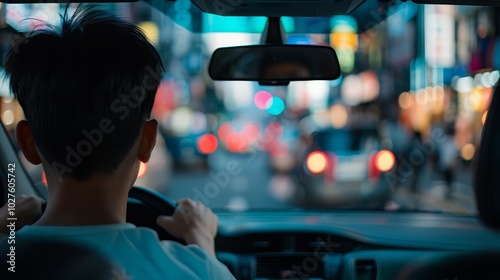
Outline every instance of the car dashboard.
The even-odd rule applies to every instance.
[[[405,270],[414,264],[434,258],[445,258],[459,252],[500,251],[500,232],[486,228],[475,216],[459,216],[444,214],[396,212],[299,212],[293,211],[287,212],[247,212],[241,213],[217,212],[220,222],[219,232],[216,241],[217,258],[228,267],[237,279],[400,279],[404,279]]]

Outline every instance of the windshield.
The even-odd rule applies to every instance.
[[[326,18],[282,18],[288,44],[331,45],[338,54],[343,74],[338,80],[293,82],[288,86],[261,86],[255,82],[214,82],[207,76],[207,65],[211,54],[217,47],[258,44],[266,19],[261,17],[223,17],[201,13],[187,1],[177,1],[175,8],[165,15],[144,3],[106,4],[101,6],[137,23],[159,50],[167,69],[157,93],[152,115],[160,124],[157,142],[151,161],[141,166],[136,184],[154,189],[174,199],[191,197],[213,208],[234,211],[301,208],[402,210],[476,213],[472,183],[473,162],[493,88],[500,76],[500,49],[497,44],[498,16],[490,8],[424,5],[404,3],[388,8],[364,8],[352,16],[337,16]],[[64,11],[65,6],[57,4],[2,4],[2,57],[18,32],[27,32],[58,20],[57,14]],[[0,114],[3,123],[13,135],[16,123],[23,118],[22,109],[11,97],[5,80],[0,87]],[[22,159],[38,188],[45,188],[45,178],[41,166],[33,166]],[[362,11],[374,19],[358,17]]]

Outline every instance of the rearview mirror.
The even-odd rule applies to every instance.
[[[243,46],[220,48],[215,51],[212,56],[209,65],[208,71],[209,75],[213,80],[246,81],[257,81],[261,84],[272,85],[287,85],[290,81],[311,80],[333,80],[339,78],[341,74],[340,66],[336,53],[331,47],[325,46],[303,45],[252,45],[248,46]]]

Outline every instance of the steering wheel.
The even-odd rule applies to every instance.
[[[147,227],[156,231],[160,240],[171,240],[186,245],[185,241],[174,237],[168,233],[162,228],[157,225],[156,220],[159,215],[165,215],[169,216],[173,215],[177,206],[174,201],[153,190],[142,187],[133,186],[129,192],[127,206],[127,222],[135,225],[138,227]]]

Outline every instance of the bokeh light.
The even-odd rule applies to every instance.
[[[201,136],[197,139],[197,147],[199,152],[203,154],[210,154],[216,151],[216,150],[218,146],[218,142],[217,138],[212,134],[208,133]]]
[[[307,158],[306,163],[308,169],[311,173],[318,174],[324,172],[327,166],[327,157],[325,153],[319,151],[315,151],[310,154]]]
[[[193,125],[193,114],[192,110],[188,107],[179,107],[172,112],[171,117],[169,123],[170,127],[176,136],[184,136],[188,134],[191,129]]]
[[[283,100],[278,97],[272,97],[272,98],[268,100],[266,104],[267,112],[272,115],[276,115],[275,116],[279,115],[284,111],[285,107]]]
[[[265,133],[273,136],[273,138],[278,138],[282,136],[283,134],[283,126],[278,122],[272,122],[267,125]]]
[[[227,141],[228,136],[234,133],[235,131],[234,127],[230,124],[229,123],[225,123],[221,125],[218,130],[218,135],[221,140],[225,142]]]
[[[340,128],[344,127],[347,123],[348,119],[348,115],[347,111],[344,106],[343,106],[339,104],[334,104],[330,109],[330,115],[332,126],[335,128]]]
[[[229,151],[237,153],[242,153],[247,151],[249,146],[248,138],[247,140],[244,135],[239,133],[233,133],[228,136],[225,142],[227,147]]]
[[[260,131],[258,125],[254,124],[247,124],[242,128],[241,132],[248,140],[251,144],[259,139]]]
[[[461,149],[461,155],[463,159],[468,161],[472,159],[473,158],[475,153],[475,149],[474,145],[469,143],[469,144],[464,145]]]
[[[254,103],[258,109],[265,110],[267,109],[267,103],[272,97],[272,96],[269,92],[265,91],[259,91],[255,94],[254,99]]]
[[[381,150],[383,151],[378,152],[375,157],[375,164],[377,169],[382,172],[386,172],[390,170],[394,167],[395,162],[395,158],[394,154],[390,151],[386,150]]]
[[[412,98],[411,94],[407,92],[403,92],[399,97],[398,100],[399,106],[403,109],[407,109],[411,108],[413,101],[412,103]]]

